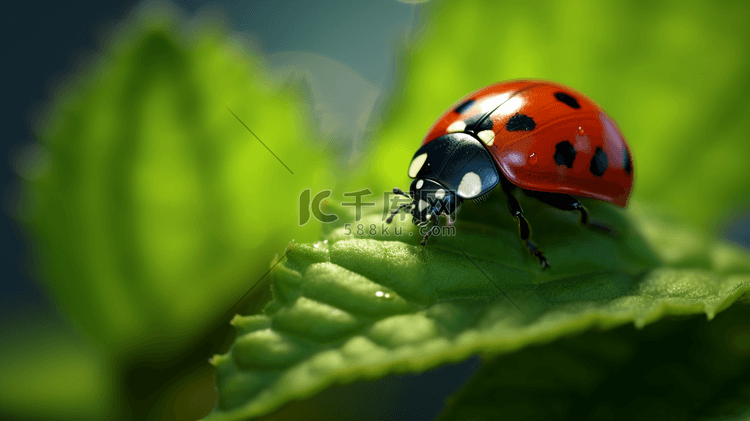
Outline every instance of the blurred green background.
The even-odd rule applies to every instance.
[[[385,0],[358,4],[340,1],[304,5],[290,1],[145,3],[74,9],[60,16],[59,9],[34,10],[18,4],[6,15],[7,54],[15,59],[6,79],[19,104],[10,112],[4,204],[11,221],[6,226],[2,337],[0,354],[0,416],[19,419],[194,419],[209,412],[215,399],[208,357],[226,350],[233,334],[227,320],[236,312],[254,311],[268,296],[265,278],[250,297],[234,304],[269,268],[290,241],[316,241],[319,224],[298,225],[297,200],[303,189],[333,190],[332,202],[341,203],[344,191],[370,188],[375,194],[406,183],[405,167],[429,126],[443,111],[468,92],[507,78],[545,78],[567,84],[593,98],[617,120],[632,149],[637,174],[633,199],[698,230],[749,244],[750,122],[750,5],[746,2],[497,2],[476,0],[456,2],[401,2]],[[279,157],[281,163],[236,120],[229,108]]]

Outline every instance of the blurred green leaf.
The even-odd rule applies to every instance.
[[[618,123],[631,147],[635,166],[634,199],[662,208],[664,212],[703,229],[714,229],[729,215],[750,208],[750,175],[745,158],[750,154],[750,101],[750,9],[744,1],[723,1],[718,4],[702,1],[689,1],[678,4],[663,1],[601,2],[589,0],[572,3],[564,0],[496,3],[490,0],[432,2],[422,7],[425,14],[414,41],[405,44],[401,52],[399,73],[381,116],[382,122],[362,174],[371,189],[388,189],[405,182],[407,165],[433,121],[467,93],[502,80],[525,78],[549,79],[569,85],[597,101]]]
[[[24,331],[4,335],[0,350],[0,419],[24,419],[61,421],[66,420],[89,420],[116,419],[122,410],[122,403],[118,400],[114,374],[108,365],[105,356],[97,353],[89,344],[76,337],[65,324],[41,325],[32,313],[15,321],[15,326],[23,326]]]
[[[325,153],[314,148],[315,134],[308,126],[308,106],[296,87],[276,81],[262,59],[238,40],[228,37],[211,16],[201,15],[188,22],[163,2],[143,7],[109,42],[99,58],[60,89],[39,134],[46,165],[30,182],[31,202],[25,218],[34,233],[41,278],[65,312],[94,338],[125,397],[132,416],[139,419],[157,410],[199,417],[210,410],[213,400],[212,388],[168,386],[185,383],[180,377],[191,378],[211,354],[221,349],[224,332],[210,335],[230,308],[268,269],[268,262],[292,237],[310,241],[317,237],[316,225],[298,226],[297,198],[302,190],[332,188]],[[209,391],[204,398],[192,399],[193,408],[170,409],[185,398],[163,395],[193,393],[189,390]]]
[[[229,353],[214,358],[221,401],[211,420],[242,420],[265,414],[292,400],[309,397],[334,384],[381,377],[394,372],[420,371],[467,358],[474,354],[506,354],[534,344],[542,344],[592,329],[610,329],[633,322],[638,328],[670,316],[705,314],[710,319],[750,291],[750,254],[728,245],[710,242],[689,230],[656,224],[640,206],[631,214],[591,202],[592,214],[623,231],[618,238],[580,229],[565,212],[529,204],[527,214],[535,229],[535,236],[553,266],[544,273],[519,243],[512,220],[480,223],[482,212],[497,212],[500,199],[477,205],[466,203],[455,236],[438,237],[427,247],[418,246],[421,237],[408,220],[397,223],[385,235],[382,214],[368,214],[361,222],[364,231],[358,233],[356,221],[349,229],[346,222],[331,230],[324,241],[312,244],[291,243],[286,260],[273,271],[274,299],[261,315],[234,318],[239,334]]]
[[[144,9],[120,31],[93,66],[75,77],[58,95],[39,138],[47,154],[48,169],[32,183],[33,200],[28,219],[36,237],[42,277],[66,311],[117,356],[184,351],[191,340],[225,312],[268,268],[267,262],[292,238],[312,240],[317,237],[317,226],[297,226],[297,197],[304,188],[332,188],[324,153],[313,148],[314,134],[308,130],[306,104],[291,86],[284,87],[271,77],[261,58],[227,35],[206,15],[187,22],[161,2]],[[262,139],[273,155],[233,116],[231,111]]]

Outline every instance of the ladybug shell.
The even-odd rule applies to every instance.
[[[598,199],[625,207],[632,189],[633,177],[632,159],[626,143],[615,122],[593,101],[581,93],[570,88],[553,82],[537,80],[520,80],[500,83],[486,87],[465,97],[436,121],[423,141],[423,145],[447,133],[464,132],[473,135],[483,143],[506,178],[518,187],[529,190],[570,194]]]

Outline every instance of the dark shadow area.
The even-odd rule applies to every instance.
[[[376,380],[358,382],[346,385],[333,387],[309,399],[294,402],[275,412],[259,419],[266,421],[299,420],[317,420],[344,421],[353,420],[370,421],[391,419],[401,420],[427,421],[435,419],[443,409],[447,399],[464,385],[479,369],[482,364],[481,357],[475,356],[461,363],[445,365],[425,372],[402,375],[392,375]]]
[[[703,316],[685,318],[668,318],[639,330],[629,325],[607,332],[592,331],[575,337],[563,339],[546,346],[535,346],[487,363],[474,379],[455,398],[454,402],[441,419],[446,420],[491,419],[557,419],[594,420],[598,419],[681,420],[723,416],[748,409],[746,391],[750,385],[750,305],[736,304],[709,321]]]

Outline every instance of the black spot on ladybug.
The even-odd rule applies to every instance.
[[[564,165],[568,167],[568,168],[572,168],[575,157],[577,152],[573,146],[569,141],[564,141],[557,144],[555,148],[556,150],[554,157],[555,161],[557,165]]]
[[[592,158],[590,166],[590,170],[593,175],[600,177],[604,174],[608,166],[608,158],[606,153],[601,147],[597,147],[595,154]]]
[[[481,113],[472,116],[465,120],[466,126],[466,131],[470,130],[476,133],[486,130],[493,130],[493,122],[491,118],[485,113]],[[480,124],[479,121],[484,118],[484,119]],[[479,125],[476,124],[479,123]]]
[[[632,165],[630,155],[627,149],[624,149],[623,154],[623,167],[624,169],[627,174],[631,174],[632,172]]]
[[[465,112],[468,109],[475,103],[475,99],[469,99],[457,106],[454,110],[457,113],[461,114]]]
[[[506,131],[529,131],[535,129],[536,125],[533,119],[526,115],[517,113],[512,116],[506,124]]]
[[[557,100],[571,107],[579,110],[580,106],[576,99],[569,95],[563,92],[558,92],[554,94],[554,95]]]

